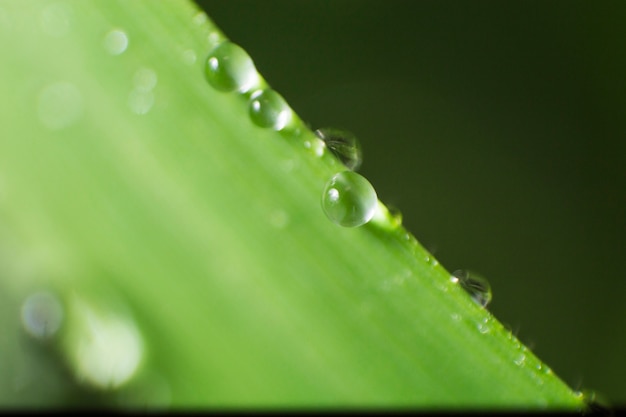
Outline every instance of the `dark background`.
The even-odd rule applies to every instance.
[[[360,170],[374,185],[382,201],[401,209],[406,227],[451,271],[462,267],[477,271],[489,278],[495,295],[489,309],[574,389],[593,389],[616,405],[626,405],[626,282],[624,278],[626,177],[626,1],[460,1],[271,0],[259,1],[210,0],[198,2],[229,38],[249,51],[262,75],[312,128],[327,126],[345,128],[355,133],[363,145],[364,163]]]

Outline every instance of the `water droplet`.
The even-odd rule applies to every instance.
[[[492,294],[490,285],[486,279],[479,275],[465,270],[458,270],[452,273],[451,282],[460,284],[463,289],[469,294],[476,303],[485,308],[490,302],[492,298]]]
[[[485,321],[482,322],[477,325],[477,327],[478,329],[481,334],[485,334],[489,333],[490,329],[488,323]]]
[[[129,41],[127,34],[123,30],[119,29],[113,29],[104,36],[103,45],[105,49],[109,54],[114,55],[119,55],[126,51]]]
[[[208,17],[205,12],[200,11],[196,13],[192,20],[194,24],[195,24],[199,26],[203,25],[208,21]]]
[[[40,20],[42,31],[46,34],[55,37],[63,37],[69,33],[71,26],[71,10],[67,4],[56,3],[47,6],[41,11]]]
[[[48,292],[38,292],[29,296],[22,305],[21,312],[21,316],[22,324],[26,332],[32,336],[39,339],[50,339],[59,329],[63,320],[63,308],[56,296]]]
[[[461,320],[461,316],[457,313],[453,313],[451,316],[452,320],[456,322],[459,322]]]
[[[138,368],[143,356],[143,342],[139,332],[133,320],[127,315],[109,308],[98,306],[74,295],[71,300],[68,316],[68,331],[64,333],[64,346],[71,366],[78,379],[99,388],[108,389],[117,387],[130,380]]]
[[[272,89],[266,89],[257,91],[251,95],[249,106],[249,113],[252,120],[256,125],[265,128],[271,128],[275,130],[281,130],[289,123],[292,117],[292,110],[281,95]]]
[[[388,205],[387,208],[390,216],[394,225],[399,226],[402,224],[403,217],[401,212],[399,209],[392,205]]]
[[[359,142],[353,133],[343,130],[334,128],[319,128],[314,133],[325,143],[327,148],[350,170],[357,170],[360,166],[362,162],[362,154]]]
[[[514,359],[514,363],[519,366],[523,365],[526,359],[526,355],[522,354],[521,354]]]
[[[360,175],[351,171],[344,171],[333,176],[326,184],[322,197],[322,206],[324,211],[328,217],[333,223],[346,227],[355,227],[360,226],[370,221],[375,212],[377,204],[377,196],[373,187],[366,178]]]
[[[197,56],[195,51],[191,49],[189,49],[182,52],[182,58],[184,63],[188,65],[194,65],[197,59]]]
[[[148,113],[152,107],[155,100],[154,93],[150,91],[144,92],[137,90],[132,90],[129,94],[128,101],[128,105],[132,112],[139,115],[143,115]]]
[[[207,37],[207,42],[210,47],[214,47],[220,43],[224,41],[224,39],[222,35],[221,35],[216,31],[210,33]]]
[[[304,147],[312,152],[316,157],[320,157],[323,156],[325,148],[326,147],[323,141],[317,138],[313,139],[315,140],[308,140],[304,141]]]
[[[38,100],[38,114],[40,122],[47,128],[51,130],[59,130],[70,126],[79,120],[83,113],[83,99],[80,91],[74,84],[67,82],[57,82],[44,88],[39,95]]]
[[[225,41],[212,50],[207,58],[205,68],[205,75],[208,81],[215,89],[225,92],[246,92],[259,83],[259,76],[252,60],[246,51],[238,45],[229,41]]]
[[[149,68],[141,68],[136,71],[133,80],[134,87],[137,91],[144,92],[148,92],[152,90],[156,86],[158,78],[156,72]]]

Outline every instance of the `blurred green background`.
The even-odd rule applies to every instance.
[[[626,144],[626,1],[605,1],[436,1],[292,0],[251,1],[213,0],[198,2],[227,35],[250,53],[262,74],[312,128],[327,126],[345,128],[357,134],[363,146],[364,163],[360,171],[374,184],[381,200],[402,210],[406,227],[451,271],[465,267],[479,272],[489,278],[495,295],[489,309],[574,389],[591,389],[607,397],[613,405],[626,405],[626,325],[626,283],[621,274],[625,254]]]

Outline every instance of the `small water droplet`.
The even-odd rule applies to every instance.
[[[158,78],[156,72],[149,68],[139,68],[135,73],[133,79],[134,88],[138,91],[143,92],[148,92],[152,90],[156,86]]]
[[[490,285],[486,279],[479,275],[465,270],[456,270],[450,278],[453,283],[459,283],[465,291],[469,294],[476,303],[485,308],[490,302],[492,298],[492,294]]]
[[[187,65],[194,65],[197,59],[197,56],[195,51],[191,49],[188,49],[182,52],[182,56],[183,62]]]
[[[83,113],[83,99],[80,91],[74,84],[67,82],[57,82],[44,88],[39,95],[38,100],[38,114],[40,122],[47,128],[51,130],[59,130],[70,126],[79,120]]]
[[[249,114],[253,122],[257,125],[264,128],[271,128],[275,130],[281,130],[291,121],[292,115],[292,110],[281,95],[272,89],[266,89],[254,92],[251,96],[249,106]]]
[[[524,363],[526,359],[526,355],[522,354],[521,354],[514,359],[514,363],[519,366],[520,366]]]
[[[207,58],[205,68],[205,76],[209,83],[217,90],[225,92],[246,92],[258,84],[260,80],[258,73],[251,58],[245,50],[238,45],[229,41],[224,41],[212,50]]]
[[[402,224],[403,217],[401,211],[396,207],[392,205],[388,205],[387,208],[392,220],[394,224],[394,225],[399,226]]]
[[[481,334],[485,334],[489,333],[490,329],[487,323],[479,323],[477,326],[478,329]]]
[[[40,22],[43,32],[48,35],[55,37],[63,37],[69,33],[71,26],[71,9],[67,4],[59,3],[55,3],[49,5],[42,10],[40,16]]]
[[[208,21],[208,17],[205,12],[201,11],[200,11],[196,13],[192,20],[194,24],[200,26],[204,24]]]
[[[103,41],[103,45],[105,49],[109,54],[114,55],[119,55],[123,53],[128,49],[129,39],[125,31],[116,28],[109,31],[105,36]]]
[[[334,223],[346,227],[355,227],[360,226],[370,221],[375,212],[377,204],[377,196],[373,187],[366,178],[360,175],[351,171],[343,171],[333,176],[327,183],[324,189],[322,197],[322,207],[326,215]]]
[[[61,326],[64,317],[62,305],[55,295],[48,292],[38,292],[29,296],[22,305],[21,312],[22,325],[27,333],[38,339],[48,339],[55,335]]]
[[[315,131],[316,136],[323,140],[327,148],[349,169],[354,171],[358,169],[362,162],[362,154],[360,145],[355,135],[347,131],[334,128],[320,128]]]
[[[454,313],[450,315],[452,316],[451,317],[453,321],[458,322],[461,320],[461,316],[459,314],[455,313]]]
[[[313,156],[319,157],[323,156],[326,147],[323,141],[317,138],[313,139],[315,140],[308,140],[304,141],[304,147],[309,150],[315,155]]]
[[[132,90],[129,94],[128,101],[128,105],[132,112],[139,115],[144,115],[148,113],[152,107],[155,101],[154,93],[150,91],[144,92],[137,90]]]
[[[207,41],[208,45],[212,48],[216,46],[225,40],[222,35],[221,35],[216,31],[210,33],[207,37]]]

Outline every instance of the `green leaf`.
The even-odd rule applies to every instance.
[[[116,1],[5,2],[0,4],[0,35],[5,63],[0,70],[1,121],[0,158],[0,293],[5,336],[0,341],[0,404],[19,406],[84,404],[85,397],[104,405],[143,406],[406,406],[430,408],[584,408],[583,396],[570,390],[557,376],[450,279],[450,275],[380,204],[373,220],[364,226],[346,229],[329,221],[320,204],[325,183],[344,168],[298,118],[280,132],[253,124],[248,107],[249,94],[225,93],[212,88],[203,76],[206,56],[225,37],[194,4],[177,1]],[[63,307],[64,316],[56,333],[52,307],[32,295],[43,291]]]

